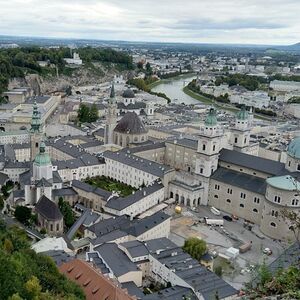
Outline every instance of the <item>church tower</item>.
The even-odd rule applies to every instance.
[[[31,160],[32,162],[38,153],[43,133],[42,131],[42,127],[40,114],[38,110],[38,107],[36,101],[35,101],[33,105],[33,111],[31,123],[30,134],[30,140],[31,156]]]
[[[201,184],[203,188],[203,195],[200,204],[203,205],[207,205],[209,186],[209,181],[210,177],[217,168],[218,164],[219,153],[221,149],[221,141],[223,134],[222,130],[218,124],[217,120],[216,111],[212,107],[208,114],[204,123],[200,128],[200,132],[198,142],[197,156],[196,163],[195,172],[199,177]]]
[[[110,93],[110,98],[108,104],[108,113],[106,118],[105,133],[105,144],[113,144],[113,133],[117,123],[117,106],[115,98],[114,82],[112,85]]]
[[[240,152],[245,152],[246,148],[249,147],[250,141],[250,130],[251,130],[249,114],[248,113],[245,106],[243,104],[240,111],[236,114],[236,118],[234,126],[231,129],[232,134],[231,135],[231,144],[233,145],[233,149]]]
[[[221,138],[223,134],[221,129],[218,124],[215,109],[211,108],[206,118],[204,125],[201,126],[200,131],[198,143],[196,167],[196,173],[202,176],[206,177],[210,177],[213,172],[217,169],[219,152],[221,149]]]
[[[44,195],[49,199],[52,199],[53,168],[50,157],[48,153],[46,153],[45,147],[45,143],[41,140],[38,153],[34,159],[32,167],[32,172],[31,183],[25,185],[25,203],[30,205],[37,203],[41,196]]]

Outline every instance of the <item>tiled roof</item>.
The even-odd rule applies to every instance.
[[[98,272],[90,265],[88,263],[78,259],[75,259],[60,266],[59,269],[67,278],[75,282],[81,286],[86,296],[86,300],[98,300],[102,299],[113,300],[132,300],[136,298],[129,296],[126,291],[117,286],[114,282],[110,280],[100,273]]]

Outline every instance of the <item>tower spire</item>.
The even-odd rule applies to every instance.
[[[114,86],[114,82],[112,82],[112,84],[110,94],[110,99],[115,98],[115,91]]]
[[[30,131],[33,133],[37,132],[41,132],[41,121],[40,114],[38,110],[38,107],[35,99],[33,106],[33,110],[31,122],[31,126]]]

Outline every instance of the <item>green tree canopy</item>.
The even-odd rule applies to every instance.
[[[205,241],[197,238],[191,237],[193,238],[188,238],[185,242],[183,248],[183,250],[189,254],[194,258],[198,260],[200,260],[202,256],[206,253],[207,249],[207,246]]]
[[[51,300],[66,299],[85,299],[83,292],[79,286],[72,282],[66,279],[66,277],[59,272],[54,262],[51,258],[44,255],[35,253],[30,247],[25,231],[17,227],[7,228],[4,223],[0,221],[0,295],[0,299],[18,300],[22,299],[27,300],[32,300],[47,299]],[[4,242],[9,240],[11,242]]]
[[[31,219],[31,209],[25,206],[17,206],[15,210],[14,215],[18,221],[25,225],[29,225],[30,224],[29,220]]]
[[[60,196],[58,205],[60,210],[64,217],[65,226],[68,228],[69,228],[74,224],[75,220],[75,215],[69,203],[65,201],[64,201],[62,197],[61,198]]]

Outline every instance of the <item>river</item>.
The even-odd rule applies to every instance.
[[[194,76],[178,78],[178,77],[172,79],[164,80],[158,85],[152,88],[151,90],[155,92],[160,92],[164,93],[170,98],[172,102],[178,103],[193,104],[199,104],[199,101],[191,97],[183,92],[183,87],[191,81],[197,77],[193,75]]]

